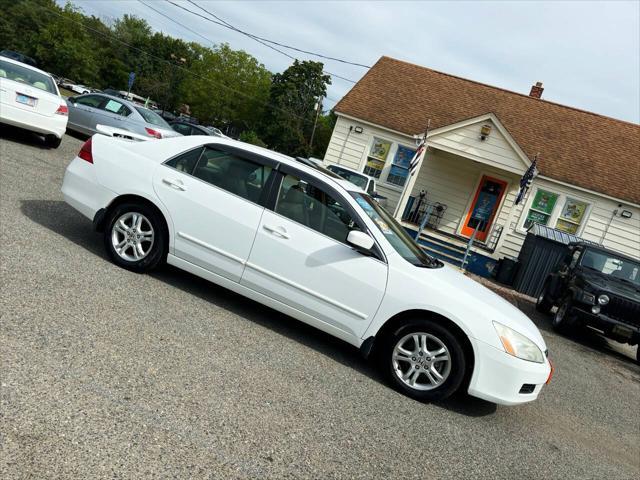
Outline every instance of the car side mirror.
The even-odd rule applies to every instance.
[[[369,255],[375,243],[372,237],[368,234],[364,232],[357,230],[353,230],[349,232],[346,240],[349,245],[359,252]]]
[[[71,96],[73,97],[68,97],[67,100],[68,101],[75,105],[76,101],[76,97],[75,97]]]

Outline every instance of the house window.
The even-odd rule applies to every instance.
[[[548,224],[555,205],[559,195],[542,189],[538,189],[526,217],[523,228],[528,230],[534,223],[538,223],[544,225]]]
[[[379,178],[385,165],[391,146],[391,142],[382,139],[374,138],[363,173],[375,178]]]
[[[577,234],[583,221],[586,216],[586,212],[588,208],[588,204],[571,198],[567,198],[563,208],[557,220],[555,228],[570,234]]]
[[[403,187],[408,177],[410,163],[415,153],[413,149],[399,145],[395,155],[386,180],[389,183]]]

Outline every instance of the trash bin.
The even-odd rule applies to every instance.
[[[496,282],[509,286],[513,285],[514,279],[519,265],[516,260],[511,259],[506,257],[499,260],[497,268],[496,278]]]
[[[544,282],[548,275],[567,253],[567,244],[578,242],[593,243],[576,236],[539,224],[533,224],[528,232],[518,258],[519,267],[512,285],[516,291],[523,293],[532,297],[536,297],[541,293]]]

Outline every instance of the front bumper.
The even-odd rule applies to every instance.
[[[618,320],[610,317],[604,313],[595,314],[590,311],[591,306],[580,304],[574,306],[569,313],[575,317],[579,323],[585,324],[603,332],[607,336],[617,341],[634,345],[640,341],[640,328],[636,325]],[[626,337],[617,332],[627,332]]]
[[[45,135],[54,135],[58,138],[62,138],[66,130],[68,119],[67,115],[59,115],[55,114],[51,116],[41,114],[34,111],[28,111],[14,106],[9,103],[2,103],[0,106],[0,122],[17,127]]]
[[[516,405],[536,400],[543,386],[548,379],[551,372],[551,366],[547,358],[544,363],[536,363],[520,359],[508,354],[503,350],[476,339],[470,339],[473,345],[475,360],[474,370],[468,390],[470,395],[495,403],[505,405]],[[522,389],[530,393],[520,393]],[[533,387],[523,389],[524,385]]]

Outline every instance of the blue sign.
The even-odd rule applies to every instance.
[[[492,193],[485,192],[481,192],[477,200],[472,214],[472,218],[486,222],[489,221],[492,215],[498,199],[496,195]]]
[[[135,72],[130,72],[128,79],[128,89],[131,90],[133,84],[135,79]]]

